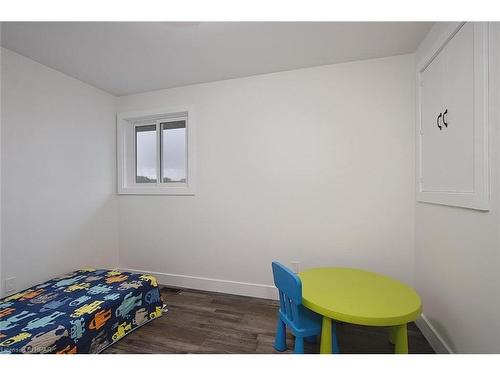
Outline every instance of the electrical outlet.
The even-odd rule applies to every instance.
[[[294,272],[297,274],[299,273],[299,263],[300,265],[299,261],[291,261],[291,265]]]
[[[16,278],[14,277],[9,278],[5,279],[5,293],[11,293],[15,291],[16,291]]]

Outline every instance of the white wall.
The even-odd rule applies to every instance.
[[[386,273],[409,283],[413,281],[414,225],[414,111],[413,54],[395,57],[326,66],[152,92],[118,98],[118,111],[144,110],[187,104],[194,105],[197,121],[197,195],[193,197],[167,196],[120,196],[119,204],[120,267],[157,272],[162,282],[207,289],[266,296],[271,295],[271,289],[261,286],[272,284],[270,262],[276,259],[288,264],[293,260],[299,261],[301,268],[329,265],[361,267]]]
[[[166,283],[262,296],[272,296],[270,260],[299,261],[302,268],[327,264],[369,268],[390,274],[407,282],[413,281],[413,170],[413,143],[412,139],[413,105],[412,55],[327,66],[159,91],[117,99],[119,111],[157,108],[178,104],[193,104],[198,118],[198,188],[195,197],[153,196],[122,196],[117,204],[115,195],[115,98],[69,77],[4,49],[2,60],[3,87],[2,110],[2,180],[3,278],[16,277],[18,289],[82,266],[120,267],[158,272]],[[121,257],[118,261],[118,237]]]
[[[415,280],[417,289],[423,299],[424,313],[427,319],[444,342],[452,351],[460,353],[500,353],[500,203],[498,194],[500,187],[499,161],[500,135],[500,110],[498,104],[500,100],[500,23],[491,24],[490,47],[490,103],[491,205],[489,213],[466,209],[421,203],[416,203],[416,239]],[[434,29],[423,45],[428,45],[440,29]]]
[[[86,266],[115,266],[117,262],[117,243],[115,180],[115,98],[99,90],[3,48],[1,69],[2,75],[2,99],[1,103],[2,133],[1,157],[2,161],[2,278],[16,277],[18,290],[62,273]]]

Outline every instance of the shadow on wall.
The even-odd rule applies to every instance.
[[[116,216],[118,210],[117,205],[117,197],[113,192],[103,198],[101,203],[90,215],[86,217],[85,222],[81,223],[73,238],[68,238],[67,241],[68,246],[72,246],[75,250],[84,252],[85,258],[79,258],[74,264],[74,268],[116,268],[118,265],[118,230]]]
[[[15,234],[10,235],[4,254],[8,255],[4,260],[4,277],[17,277],[17,290],[22,290],[49,279],[74,270],[84,268],[112,268],[117,266],[118,260],[118,234],[116,221],[117,201],[115,194],[102,194],[98,199],[90,198],[85,201],[79,192],[75,192],[72,198],[67,197],[49,212],[40,210],[29,218],[30,225],[26,225],[22,238]],[[25,262],[29,257],[30,263]],[[17,220],[26,221],[21,218]]]

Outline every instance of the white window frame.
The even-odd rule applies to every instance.
[[[194,111],[190,105],[181,107],[153,110],[117,113],[117,186],[118,194],[141,195],[195,195],[195,180],[196,156]],[[186,120],[186,182],[161,182],[161,165],[161,122],[169,122],[177,120]],[[157,183],[136,183],[136,126],[152,125],[156,124],[156,129],[159,133],[157,145]]]

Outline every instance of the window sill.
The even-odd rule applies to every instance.
[[[136,186],[131,187],[124,187],[118,189],[118,195],[172,195],[176,196],[187,195],[194,196],[195,194],[194,189],[190,188],[186,186],[178,186],[180,187],[172,186],[159,187],[157,186],[148,187]]]

